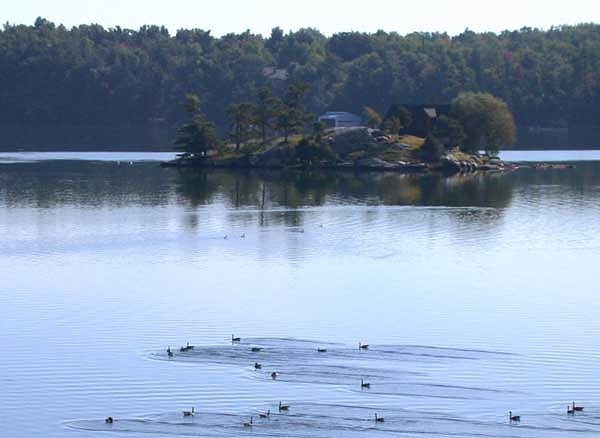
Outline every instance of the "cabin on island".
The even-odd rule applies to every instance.
[[[442,105],[434,104],[392,104],[386,114],[386,118],[396,116],[403,107],[412,115],[412,123],[407,127],[406,132],[409,134],[421,137],[427,137],[431,132],[435,126],[440,116],[449,114],[450,106],[446,104]]]
[[[329,111],[324,114],[318,117],[318,121],[324,123],[327,128],[341,128],[358,127],[363,126],[362,119],[359,115],[346,112],[333,111]]]

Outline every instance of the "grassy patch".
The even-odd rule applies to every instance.
[[[420,147],[424,144],[425,140],[424,138],[414,136],[410,135],[404,135],[399,138],[399,142],[404,143],[409,145],[409,148],[415,150],[420,149]]]
[[[470,155],[458,150],[453,150],[449,152],[449,156],[458,161],[469,161],[471,157],[471,155]]]

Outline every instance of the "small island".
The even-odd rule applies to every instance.
[[[255,102],[232,103],[227,109],[230,120],[230,131],[227,139],[219,139],[215,125],[207,119],[201,109],[198,95],[188,94],[183,105],[189,120],[179,128],[175,144],[180,153],[177,159],[161,164],[165,167],[200,168],[334,169],[342,170],[392,171],[406,173],[442,172],[449,173],[484,171],[500,171],[510,168],[496,157],[498,150],[515,142],[515,125],[513,117],[505,102],[487,93],[461,93],[448,106],[447,114],[438,115],[428,108],[432,120],[427,123],[425,135],[419,136],[410,130],[414,115],[402,105],[393,105],[383,117],[372,108],[363,107],[360,126],[328,126],[306,110],[302,103],[307,85],[294,81],[286,87],[281,98],[268,88],[260,88]]]

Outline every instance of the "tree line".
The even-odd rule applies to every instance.
[[[186,117],[179,107],[183,97],[188,91],[201,97],[204,111],[220,132],[228,131],[231,118],[242,121],[251,108],[231,103],[250,102],[263,112],[263,135],[267,134],[273,97],[283,101],[289,111],[278,115],[280,127],[288,126],[290,134],[299,114],[293,107],[294,96],[286,94],[290,83],[308,84],[301,97],[301,104],[314,115],[332,109],[359,113],[365,106],[383,114],[390,105],[400,103],[449,103],[462,92],[485,92],[503,98],[520,125],[557,125],[568,122],[598,124],[600,113],[600,26],[593,24],[557,27],[545,30],[527,28],[495,34],[466,31],[453,37],[443,33],[414,33],[406,35],[380,31],[375,33],[345,32],[326,37],[314,28],[286,33],[276,27],[267,38],[250,32],[213,37],[208,30],[182,29],[171,35],[165,27],[144,26],[137,30],[118,27],[106,29],[98,25],[81,25],[68,29],[39,17],[32,26],[5,24],[0,34],[0,122],[118,123],[139,122],[178,124]],[[239,128],[236,134],[241,144],[247,134]],[[257,100],[265,86],[273,92]]]

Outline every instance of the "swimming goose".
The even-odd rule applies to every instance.
[[[362,380],[364,379],[361,379],[361,388],[370,388],[370,383],[367,383]]]
[[[509,410],[509,418],[510,422],[520,422],[521,418],[520,415],[513,415],[511,410],[510,412]]]
[[[239,337],[234,337],[233,333],[231,336],[231,339],[232,343],[235,342],[240,342],[241,340],[241,338]]]
[[[323,348],[317,348],[317,352],[321,353],[326,352],[327,352],[327,349]]]
[[[169,357],[173,357],[173,353],[170,348],[170,346],[168,346],[167,351],[166,349],[168,356]]]
[[[105,421],[108,424],[112,424],[113,422],[113,418],[114,417],[110,416],[106,418]]]
[[[262,368],[262,364],[257,362],[255,362],[254,367],[256,369],[260,369]]]
[[[573,411],[583,411],[584,409],[584,407],[578,406],[576,406],[574,400],[573,402]]]
[[[251,350],[253,352],[259,352],[263,349],[260,347],[252,347]]]
[[[271,374],[272,379],[276,379],[279,375],[280,374],[276,371],[273,371]]]
[[[367,344],[361,344],[359,341],[359,349],[368,349],[369,347],[369,345]]]
[[[289,405],[284,404],[283,405],[281,401],[279,403],[279,408],[278,406],[279,411],[288,411],[289,409]]]
[[[194,346],[189,344],[189,342],[188,341],[186,346],[182,346],[180,349],[181,352],[184,352],[195,349],[194,348]]]
[[[251,421],[243,423],[243,426],[246,427],[252,427],[253,425],[253,418],[251,415],[250,420]]]
[[[193,406],[191,410],[192,411],[182,411],[182,413],[184,417],[189,416],[193,416],[195,415],[195,411]]]
[[[262,418],[268,418],[270,415],[270,410],[269,410],[265,413],[259,413],[259,417]]]
[[[572,415],[575,413],[574,409],[572,409],[571,405],[568,405],[567,408],[567,414]]]
[[[378,417],[377,413],[375,413],[375,422],[384,422],[384,418],[382,417]]]

